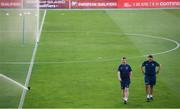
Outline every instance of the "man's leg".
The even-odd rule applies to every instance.
[[[153,90],[154,86],[156,83],[156,76],[152,76],[150,84],[151,85],[150,90],[150,99],[153,100]]]
[[[125,91],[124,82],[121,81],[121,88],[123,97],[123,101],[125,97]]]
[[[123,99],[125,98],[125,89],[122,89]]]
[[[129,93],[129,89],[130,81],[126,81],[125,86],[125,93],[124,104],[127,104]]]
[[[144,77],[145,83],[145,88],[147,96],[147,102],[151,101],[150,100],[150,78],[147,76]]]
[[[146,94],[148,95],[148,85],[145,85]]]
[[[125,88],[125,100],[128,101],[129,92],[128,88]]]
[[[150,85],[147,85],[145,86],[146,88],[147,100],[148,103],[150,100],[150,92],[151,88]]]
[[[149,85],[145,85],[146,93],[148,95],[152,94],[151,93],[151,86]]]
[[[125,87],[124,90],[124,99],[123,97],[124,101],[124,104],[127,104],[128,98],[128,88]]]
[[[123,98],[124,102],[125,100],[126,94],[125,89],[125,85],[124,81],[121,81],[121,86]]]
[[[150,99],[153,100],[153,85],[151,85],[150,88]]]
[[[127,97],[126,88],[124,88],[122,89],[123,97],[124,104],[127,104],[127,99],[126,95]]]

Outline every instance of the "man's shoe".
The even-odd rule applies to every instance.
[[[150,102],[150,98],[146,98],[148,99],[145,101]]]
[[[127,102],[128,101],[124,100],[124,104],[127,104]]]
[[[149,97],[151,98],[149,99],[153,101],[153,97]]]

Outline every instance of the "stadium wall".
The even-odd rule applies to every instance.
[[[123,8],[180,8],[180,0],[40,0],[40,7],[43,9],[99,9],[108,8],[112,9]],[[23,7],[23,4],[32,4],[37,0],[27,0],[25,1],[29,3],[23,3],[23,0],[0,0],[0,8],[18,8]],[[26,7],[28,7],[27,5]]]
[[[0,0],[0,8],[20,8],[22,5],[21,0]]]

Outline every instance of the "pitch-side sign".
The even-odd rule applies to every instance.
[[[118,3],[117,0],[71,0],[71,8],[117,8],[118,7]]]
[[[37,9],[39,5],[37,4],[39,4],[38,0],[0,0],[0,8],[24,8]]]
[[[180,0],[119,0],[118,3],[118,8],[180,8]]]
[[[75,9],[80,8],[86,8],[84,9],[91,8],[89,9],[98,8],[180,8],[180,0],[40,0],[40,4],[41,8],[71,8]]]
[[[63,9],[64,8],[69,8],[70,6],[70,0],[40,0],[40,8],[53,8],[51,9],[55,8],[53,9],[58,8],[62,9],[61,8]]]
[[[20,8],[21,6],[21,0],[0,0],[0,8]]]
[[[87,9],[102,8],[180,8],[180,0],[39,0],[40,6],[40,8],[54,9],[65,9],[69,8],[76,9],[80,8],[79,9],[83,8]],[[36,7],[34,2],[38,0],[0,0],[0,8],[21,8],[19,7],[31,8]]]

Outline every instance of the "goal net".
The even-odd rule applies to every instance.
[[[32,69],[33,59],[33,54],[34,54],[37,43],[39,40],[41,23],[40,23],[42,19],[41,15],[44,15],[39,10],[39,0],[0,0],[0,108],[6,108],[4,107],[13,108],[17,108],[19,105],[20,100],[22,93],[23,90],[25,90],[25,83],[27,82],[26,77],[27,79],[28,71],[30,73]]]

